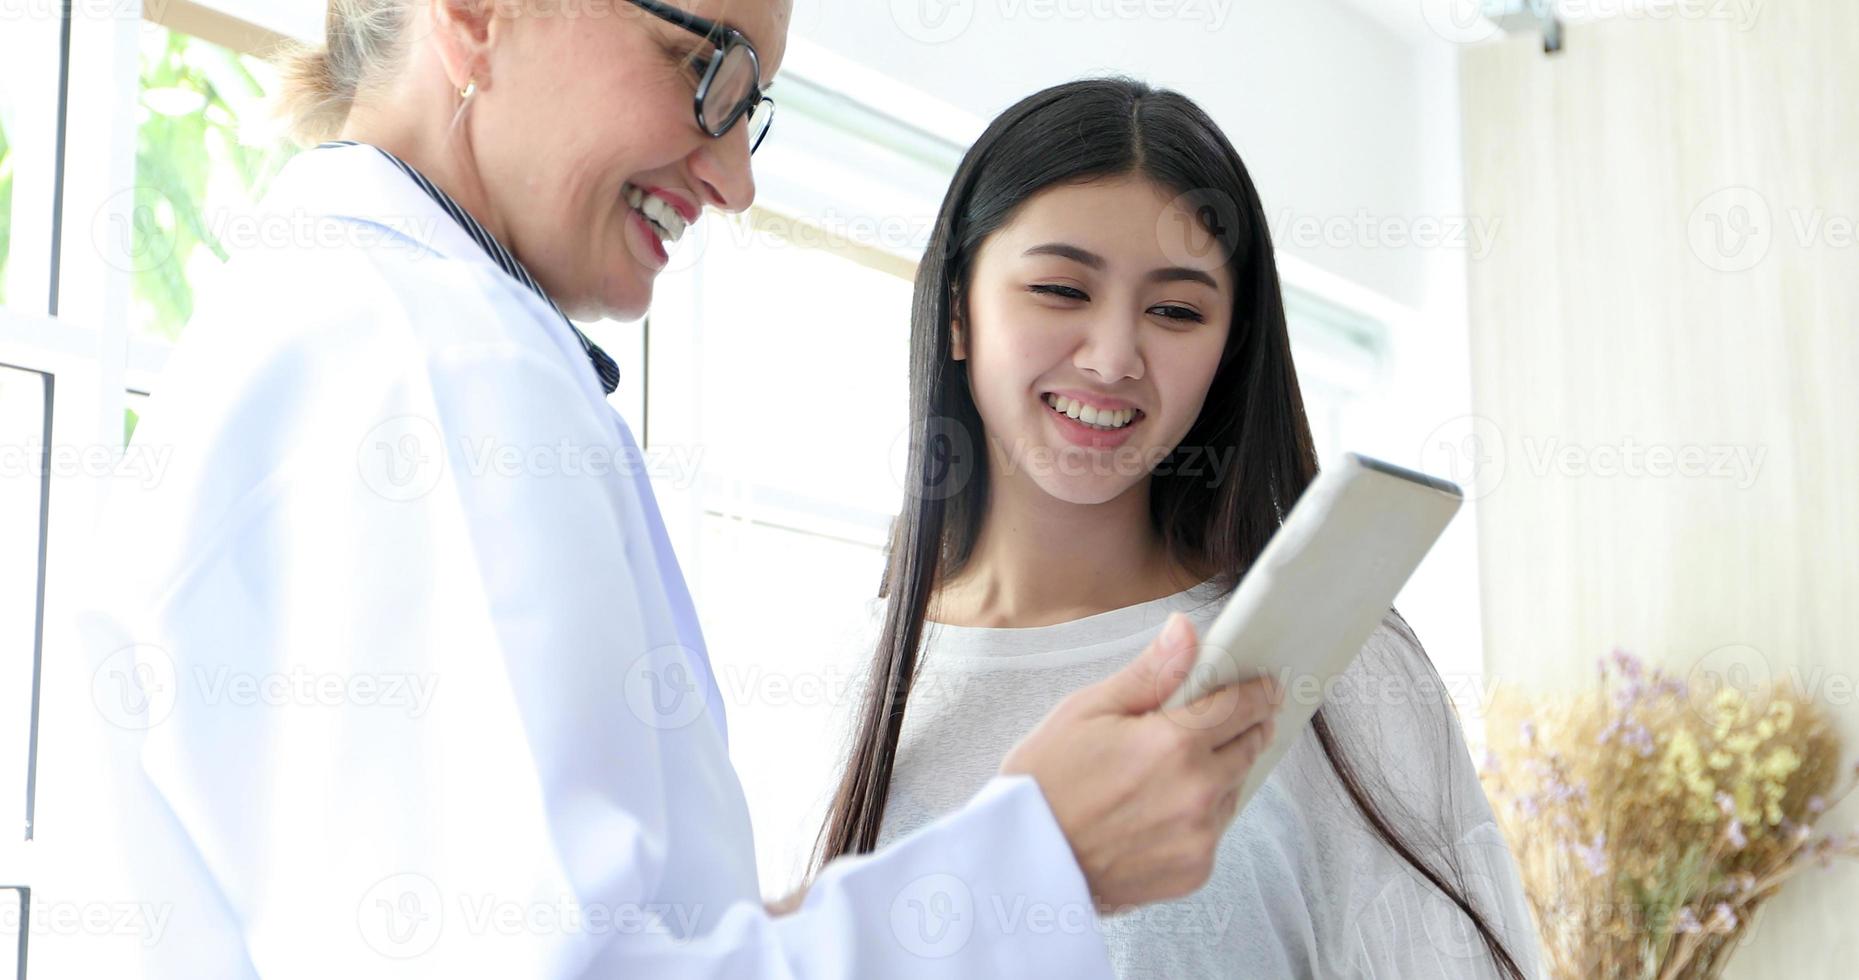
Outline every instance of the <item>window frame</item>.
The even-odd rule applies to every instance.
[[[10,105],[8,139],[15,175],[10,204],[9,257],[5,273],[11,286],[8,304],[0,309],[0,365],[44,375],[50,396],[41,433],[53,446],[72,432],[80,416],[72,402],[75,385],[59,382],[80,373],[95,340],[47,316],[56,304],[60,228],[57,223],[66,156],[64,120],[72,24],[62,8],[55,17],[23,18],[8,24],[10,50],[5,83],[21,92],[55,92],[54,98]],[[5,799],[24,804],[0,823],[0,863],[26,914],[38,851],[32,846],[36,817],[38,747],[44,731],[39,711],[51,611],[54,526],[49,470],[39,478],[37,589],[34,598],[33,646],[26,658],[28,714],[24,731],[8,731],[0,740],[9,752],[23,749],[25,786],[11,788]],[[28,929],[22,925],[16,956],[23,965],[28,941]]]
[[[140,66],[138,39],[145,23],[156,22],[258,54],[281,37],[263,24],[228,34],[238,21],[225,15],[237,0],[165,0],[157,5],[59,4],[56,17],[20,19],[6,28],[27,51],[53,51],[6,80],[24,91],[57,93],[54,99],[30,103],[14,116],[7,135],[16,166],[7,276],[18,288],[0,310],[0,364],[42,374],[49,380],[49,446],[121,457],[126,389],[150,390],[166,362],[170,346],[132,336],[128,315],[132,283],[129,243],[97,231],[129,220],[134,196]],[[14,968],[24,977],[31,948],[28,915],[34,889],[61,879],[59,857],[84,844],[62,839],[56,828],[87,798],[82,792],[65,793],[61,773],[45,764],[44,746],[77,744],[65,735],[86,720],[38,710],[48,690],[85,690],[89,677],[75,633],[68,626],[84,573],[89,532],[107,495],[107,477],[81,466],[71,473],[50,466],[41,480],[39,587],[32,668],[32,713],[23,741],[27,757],[26,813],[7,814],[0,833],[0,867],[22,904]],[[300,18],[320,26],[323,4],[318,0],[293,5]],[[3,743],[12,752],[17,734]]]

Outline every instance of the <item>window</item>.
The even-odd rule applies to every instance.
[[[40,313],[48,294],[50,264],[45,245],[51,236],[54,158],[53,148],[57,138],[55,99],[41,96],[56,91],[59,72],[58,24],[56,16],[31,16],[6,17],[4,29],[0,29],[0,306]]]
[[[142,411],[147,403],[149,397],[147,393],[130,390],[125,393],[123,442],[126,447],[133,439],[134,433]]]
[[[25,940],[30,924],[26,919],[28,908],[28,890],[21,886],[0,883],[0,980],[23,980],[26,948]]]
[[[1383,379],[1386,367],[1386,329],[1383,324],[1297,288],[1284,287],[1288,331],[1300,387],[1319,460],[1326,464],[1342,451],[1360,446],[1359,431],[1362,414],[1376,412],[1380,407],[1364,403],[1365,396]]]
[[[789,220],[758,210],[744,223],[713,220],[701,260],[687,282],[702,306],[698,322],[656,315],[653,349],[686,339],[668,334],[696,330],[699,372],[655,375],[655,385],[679,385],[688,400],[684,435],[671,438],[669,423],[654,415],[650,448],[661,498],[684,497],[692,515],[676,538],[733,730],[757,734],[732,740],[732,756],[754,811],[761,871],[771,891],[795,881],[814,831],[813,814],[832,777],[845,701],[857,693],[854,673],[865,661],[857,630],[865,601],[875,593],[883,565],[882,544],[903,492],[891,469],[892,448],[905,428],[910,294],[909,266],[847,242],[831,248]]]
[[[962,150],[957,140],[936,137],[790,72],[781,82],[782,115],[776,132],[756,156],[758,206],[737,220],[708,216],[679,247],[657,287],[646,343],[650,390],[640,430],[667,525],[696,604],[732,731],[731,755],[753,813],[759,869],[766,891],[781,891],[798,880],[832,783],[844,722],[869,653],[863,646],[867,605],[877,592],[888,526],[904,497],[892,463],[906,422],[909,319],[915,262]],[[859,84],[841,84],[840,91],[869,91]]]
[[[238,213],[256,201],[293,151],[269,123],[266,99],[278,90],[277,70],[264,61],[152,23],[141,27],[135,198],[126,232],[131,235],[132,317],[134,331],[146,339],[169,343],[178,338],[193,313],[193,286],[206,265],[226,262],[239,237]]]
[[[877,543],[903,492],[887,466],[888,449],[903,432],[907,415],[907,373],[911,281],[897,269],[875,268],[824,248],[800,244],[782,231],[796,224],[761,213],[746,231],[719,242],[714,230],[701,272],[705,283],[754,283],[753,289],[709,289],[704,298],[704,343],[715,356],[703,366],[706,396],[700,407],[704,457],[702,470],[718,500],[738,490],[793,513],[796,520],[821,519],[847,525],[840,534]]]
[[[6,115],[4,103],[0,101],[0,306],[6,305],[6,270],[9,254],[12,192],[13,188],[13,160],[6,133]]]
[[[39,318],[50,300],[54,174],[57,168],[57,114],[55,97],[63,69],[59,40],[62,17],[55,6],[36,5],[0,26],[0,980],[23,976],[27,950],[28,856],[35,768],[34,755],[38,668],[44,663],[41,641],[46,620],[49,479],[55,382],[45,363],[54,338]]]
[[[47,454],[51,451],[50,378],[38,372],[0,365],[0,726],[0,833],[16,839],[23,835],[29,781],[31,725],[36,697],[34,681],[42,622],[41,561],[45,539]]]

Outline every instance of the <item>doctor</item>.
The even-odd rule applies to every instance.
[[[137,438],[173,451],[165,480],[112,501],[105,532],[120,574],[87,622],[100,710],[116,728],[116,779],[140,891],[170,914],[147,959],[152,975],[193,978],[414,976],[712,978],[1097,977],[1109,974],[1095,909],[1180,897],[1204,883],[1239,786],[1269,728],[1271,692],[1259,684],[1226,689],[1182,715],[1153,712],[1181,677],[1194,637],[1178,620],[1125,672],[1071,697],[1008,755],[995,779],[964,809],[887,849],[833,864],[784,915],[763,908],[743,794],[728,762],[721,696],[631,433],[606,403],[619,372],[566,318],[643,314],[666,247],[706,207],[740,212],[754,197],[749,154],[766,133],[790,9],[782,0],[331,0],[327,47],[296,56],[288,100],[301,136],[328,141],[291,161],[258,213],[267,245],[236,257],[173,356]]]

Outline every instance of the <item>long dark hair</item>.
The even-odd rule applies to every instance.
[[[1226,255],[1235,287],[1234,311],[1223,354],[1198,418],[1175,451],[1202,446],[1216,473],[1170,457],[1151,472],[1150,517],[1169,553],[1182,568],[1208,572],[1222,591],[1231,591],[1316,474],[1317,462],[1291,355],[1281,289],[1262,203],[1239,156],[1211,119],[1186,97],[1127,79],[1106,77],[1062,84],[1031,95],[998,117],[964,156],[944,201],[915,280],[910,361],[908,494],[892,532],[880,594],[887,608],[845,766],[815,850],[814,869],[841,855],[870,852],[877,842],[932,594],[968,562],[988,504],[988,465],[981,422],[962,363],[952,359],[950,319],[961,304],[979,247],[1033,195],[1051,186],[1135,174],[1174,191]],[[1508,977],[1524,976],[1483,914],[1473,907],[1449,850],[1419,844],[1376,801],[1363,766],[1344,750],[1325,708],[1311,722],[1331,769],[1376,836],[1469,917],[1493,959]],[[1391,611],[1387,621],[1438,681],[1403,619]],[[1421,852],[1438,849],[1444,857],[1437,868]]]

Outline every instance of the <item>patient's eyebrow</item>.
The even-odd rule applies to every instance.
[[[1061,242],[1051,242],[1033,246],[1024,252],[1023,256],[1049,255],[1072,260],[1100,272],[1107,267],[1107,262],[1102,256],[1081,247]],[[1196,282],[1217,290],[1218,286],[1213,277],[1205,271],[1181,266],[1170,266],[1153,270],[1144,277],[1149,282]]]
[[[1101,256],[1080,247],[1063,243],[1053,242],[1033,246],[1025,251],[1023,256],[1050,255],[1072,260],[1096,270],[1103,270],[1107,263]]]
[[[1147,280],[1154,282],[1178,282],[1182,281],[1200,283],[1217,291],[1218,287],[1212,276],[1201,270],[1178,266],[1171,266],[1152,271],[1146,276]]]

